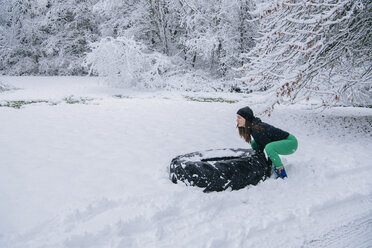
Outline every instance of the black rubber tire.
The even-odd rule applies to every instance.
[[[202,152],[195,152],[178,156],[171,161],[170,168],[170,178],[173,183],[183,182],[187,185],[204,188],[204,192],[221,191],[228,189],[237,190],[245,187],[249,185],[255,185],[271,176],[271,163],[269,163],[263,153],[259,153],[251,149],[216,149]]]

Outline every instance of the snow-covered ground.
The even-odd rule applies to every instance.
[[[168,166],[172,158],[180,154],[216,148],[245,148],[250,147],[238,137],[234,115],[240,107],[249,105],[257,112],[264,109],[259,97],[224,93],[192,93],[153,91],[144,92],[108,87],[95,78],[75,77],[0,77],[0,82],[18,89],[0,92],[0,105],[9,105],[15,101],[46,101],[24,105],[20,109],[0,106],[0,247],[214,247],[372,247],[372,129],[372,109],[352,108],[335,108],[322,111],[309,109],[309,105],[280,106],[270,118],[263,116],[262,120],[295,134],[299,141],[299,149],[295,154],[283,157],[289,177],[285,180],[270,179],[255,186],[232,192],[203,193],[201,189],[173,183],[168,179]],[[237,102],[198,102],[202,97],[220,98]]]

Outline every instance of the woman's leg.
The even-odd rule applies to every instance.
[[[283,165],[279,155],[289,155],[293,153],[297,150],[298,144],[297,140],[294,136],[290,134],[285,140],[283,140],[272,142],[266,145],[265,150],[269,158],[270,158],[276,168],[284,166]]]

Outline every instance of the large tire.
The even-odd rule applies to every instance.
[[[204,188],[204,192],[219,191],[223,191],[227,189],[237,190],[245,187],[248,185],[255,185],[261,181],[267,179],[271,174],[271,166],[263,153],[258,153],[250,149],[218,149],[214,150],[209,150],[202,152],[195,152],[178,156],[171,161],[170,168],[170,178],[174,184],[180,181],[184,182],[187,185]]]

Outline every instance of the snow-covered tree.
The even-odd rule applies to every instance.
[[[186,14],[182,20],[182,26],[185,27],[185,36],[181,37],[180,42],[184,46],[185,58],[189,60],[193,67],[198,66],[204,69],[208,69],[219,76],[225,76],[232,66],[240,66],[242,61],[240,55],[245,52],[248,52],[253,45],[252,36],[254,31],[251,24],[248,21],[250,17],[248,10],[252,7],[248,1],[238,0],[219,0],[217,1],[189,1],[184,6]]]
[[[225,75],[231,70],[231,66],[240,66],[242,62],[241,53],[248,51],[253,44],[251,24],[247,21],[250,17],[248,11],[251,7],[250,1],[244,0],[229,1],[225,0],[213,1],[209,0],[200,2],[192,0],[181,0],[177,1],[165,0],[147,1],[149,0],[129,1],[108,0],[98,2],[94,8],[105,19],[101,26],[102,34],[113,37],[127,37],[139,41],[151,50],[160,52],[170,56],[177,55],[183,57],[186,65],[190,65],[196,69],[203,69],[219,76]]]
[[[372,39],[371,31],[372,5],[368,1],[348,0],[281,0],[273,2],[269,1],[264,4],[260,4],[254,13],[255,21],[259,23],[259,35],[256,39],[258,43],[252,51],[245,56],[251,61],[240,68],[244,76],[240,85],[245,90],[265,90],[271,107],[270,112],[276,103],[295,101],[299,99],[309,98],[315,95],[322,96],[322,105],[335,104],[339,99],[344,99],[361,104],[367,104],[371,99],[371,88],[372,84],[371,69],[371,51]]]
[[[74,0],[61,1],[57,0],[49,0],[47,3],[48,10],[44,18],[40,23],[40,29],[46,38],[42,43],[41,50],[43,55],[40,61],[40,73],[52,75],[81,75],[86,73],[85,69],[82,65],[84,59],[85,53],[89,51],[89,42],[97,41],[100,34],[98,27],[100,18],[93,13],[93,4],[98,1],[92,0],[88,1]]]
[[[92,51],[88,53],[84,63],[90,70],[90,74],[106,77],[111,84],[125,86],[143,88],[162,88],[166,86],[163,82],[163,77],[166,72],[172,68],[172,64],[167,56],[164,55],[157,52],[149,52],[147,47],[144,45],[131,39],[124,37],[120,37],[116,38],[106,38],[91,44]]]
[[[64,1],[56,0],[34,1],[30,0],[24,1],[16,0],[18,1],[5,1],[6,4],[2,6],[1,31],[3,37],[0,41],[3,49],[0,55],[0,69],[11,75],[21,75],[25,74],[30,75],[42,74],[47,75],[78,75],[85,74],[82,65],[84,54],[89,47],[88,43],[92,41],[96,41],[99,34],[98,29],[98,19],[92,12],[92,6],[96,1],[92,0],[90,1],[72,0]]]
[[[16,0],[18,1],[4,1],[4,5],[2,7],[2,13],[1,28],[2,36],[1,40],[2,52],[0,55],[0,60],[1,62],[0,69],[7,69],[9,74],[21,75],[24,74],[38,74],[38,62],[41,55],[38,49],[42,40],[42,35],[38,28],[38,23],[41,17],[40,14],[40,6],[36,3],[30,0],[24,1]]]
[[[58,75],[83,75],[87,73],[86,67],[80,66],[86,54],[90,52],[89,43],[98,41],[107,37],[131,39],[142,44],[148,49],[147,53],[156,52],[164,54],[172,58],[176,56],[183,59],[183,63],[181,67],[187,71],[200,69],[217,77],[235,76],[231,68],[241,66],[247,59],[240,57],[242,53],[248,52],[253,45],[252,35],[254,29],[248,20],[252,18],[248,11],[253,7],[250,0],[207,0],[203,1],[189,0],[129,0],[125,1],[117,0],[90,0],[86,1],[76,0],[37,0],[17,1],[4,0],[0,8],[0,45],[2,49],[0,56],[0,70],[4,73],[16,75],[29,74]]]
[[[150,49],[155,50],[170,55],[171,53],[169,46],[170,31],[168,27],[173,22],[176,26],[178,21],[166,19],[165,14],[169,12],[167,9],[167,3],[163,0],[159,1],[145,0],[130,0],[126,1],[114,0],[100,0],[94,7],[95,12],[101,16],[102,20],[100,26],[102,38],[109,37],[117,38],[118,37],[123,37],[132,38],[146,45]]]

